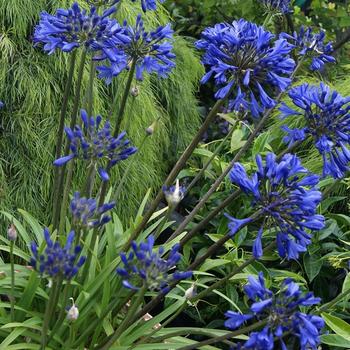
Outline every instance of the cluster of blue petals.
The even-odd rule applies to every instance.
[[[304,313],[300,311],[300,307],[308,307],[320,303],[320,298],[314,297],[313,292],[303,293],[298,285],[291,279],[286,279],[282,282],[281,289],[278,293],[274,293],[265,287],[265,281],[262,273],[260,272],[257,280],[251,276],[248,277],[249,282],[244,289],[247,296],[252,303],[250,307],[250,313],[243,314],[232,311],[227,311],[225,315],[228,319],[225,322],[225,326],[230,329],[235,329],[239,327],[247,320],[256,319],[261,320],[266,318],[267,324],[262,331],[251,333],[249,339],[243,344],[238,344],[236,349],[274,350],[274,337],[278,338],[280,345],[279,349],[288,350],[283,338],[285,332],[299,338],[300,350],[316,350],[320,342],[320,332],[324,326],[324,322],[322,318],[318,316]]]
[[[293,116],[293,119],[298,116],[304,119],[306,126],[301,128],[297,128],[291,129],[286,125],[282,127],[287,134],[284,138],[285,142],[291,145],[297,141],[302,141],[309,135],[313,137],[315,146],[322,156],[323,162],[323,176],[329,175],[335,178],[343,178],[347,170],[349,170],[350,154],[349,146],[350,142],[350,97],[343,97],[336,91],[331,90],[328,86],[322,83],[318,86],[311,86],[306,83],[291,89],[289,96],[297,109],[291,108],[284,104],[280,108],[283,117]]]
[[[75,2],[70,9],[58,9],[54,16],[42,11],[39,24],[35,27],[34,40],[35,45],[44,44],[43,49],[51,55],[57,48],[65,52],[69,52],[76,48],[83,46],[92,51],[104,51],[111,47],[124,42],[125,38],[122,32],[123,30],[116,20],[113,20],[108,17],[115,11],[115,6],[104,11],[102,15],[98,14],[96,8],[92,6],[89,13],[79,7],[78,3]]]
[[[284,39],[275,40],[275,36],[262,27],[241,19],[230,24],[226,23],[218,24],[203,31],[201,40],[196,42],[196,48],[205,50],[202,62],[210,69],[200,82],[205,83],[213,76],[218,89],[215,95],[216,98],[221,99],[228,96],[230,109],[236,111],[250,111],[253,117],[258,118],[266,108],[271,108],[276,105],[275,96],[280,92],[285,91],[291,82],[291,75],[295,67],[295,61],[289,56],[293,46]]]
[[[146,242],[142,242],[138,246],[136,242],[132,242],[132,251],[127,256],[124,252],[120,254],[124,267],[122,268],[117,268],[117,272],[123,279],[123,285],[127,288],[136,290],[143,286],[147,286],[148,289],[153,290],[159,290],[163,293],[167,293],[169,290],[169,285],[173,282],[189,278],[193,275],[191,271],[181,272],[175,270],[177,265],[181,258],[179,251],[179,244],[174,245],[170,251],[167,259],[161,258],[164,253],[164,248],[160,247],[157,251],[153,251],[154,245],[154,238],[151,234],[148,238]]]
[[[276,12],[284,14],[291,12],[290,6],[291,1],[289,0],[259,0],[267,9],[270,12]]]
[[[70,143],[71,154],[60,158],[54,161],[54,166],[61,166],[68,162],[74,158],[78,158],[95,163],[98,167],[98,172],[104,182],[109,180],[108,171],[119,162],[128,158],[138,150],[130,145],[130,141],[125,138],[127,132],[123,132],[116,137],[113,137],[111,131],[111,126],[108,120],[101,129],[102,116],[98,116],[95,118],[88,116],[85,110],[81,110],[81,118],[83,122],[83,128],[77,125],[73,130],[68,127],[64,128]],[[107,164],[103,164],[106,160]]]
[[[86,227],[84,228],[100,227],[104,225],[110,221],[111,217],[105,213],[107,212],[115,207],[115,202],[106,203],[99,207],[97,205],[97,201],[93,198],[89,198],[81,197],[79,192],[75,192],[72,200],[70,204],[70,209],[73,218],[73,222],[76,227]]]
[[[333,63],[337,61],[331,54],[333,51],[332,44],[331,42],[325,43],[325,31],[322,30],[318,33],[313,33],[310,27],[306,29],[302,26],[298,32],[294,32],[292,36],[286,33],[282,33],[280,36],[290,41],[294,45],[300,56],[307,56],[312,57],[312,61],[309,69],[316,71],[322,69],[326,63]]]
[[[274,229],[277,233],[276,238],[278,253],[282,258],[297,259],[300,252],[305,252],[307,247],[311,242],[311,235],[305,230],[321,230],[324,226],[324,216],[317,214],[317,207],[321,200],[321,193],[316,187],[319,181],[319,177],[308,172],[301,164],[299,159],[296,155],[286,154],[279,162],[273,152],[266,155],[266,161],[264,166],[261,156],[257,154],[256,161],[258,170],[250,178],[247,174],[245,168],[239,163],[235,163],[230,173],[231,182],[238,185],[243,192],[253,197],[252,207],[262,211],[263,223],[254,242],[253,249],[254,257],[259,258],[263,254],[261,237],[264,229]],[[233,236],[242,226],[249,224],[252,220],[251,218],[237,219],[227,215],[230,220],[229,228]]]
[[[141,0],[141,6],[143,11],[146,12],[148,10],[156,10],[157,8],[157,0],[145,0]],[[166,0],[158,0],[161,4],[162,3]],[[134,2],[137,0],[131,0]]]
[[[31,250],[33,255],[31,258],[30,264],[41,274],[45,274],[53,278],[59,277],[68,280],[72,279],[77,273],[80,267],[85,263],[86,257],[82,255],[79,259],[78,256],[81,251],[81,247],[78,245],[74,247],[73,244],[75,234],[72,230],[68,235],[65,246],[61,247],[60,242],[52,242],[49,231],[46,227],[44,230],[44,236],[46,243],[46,247],[43,254],[39,254],[37,244],[32,241]]]
[[[135,27],[131,26],[124,22],[123,29],[124,43],[118,43],[111,48],[106,50],[98,57],[94,59],[101,60],[108,59],[109,64],[98,67],[99,77],[105,79],[107,84],[111,82],[113,77],[117,76],[124,70],[130,68],[132,61],[136,61],[136,79],[142,81],[144,72],[150,73],[155,73],[160,77],[166,77],[175,66],[174,59],[177,56],[172,52],[173,46],[171,41],[166,39],[172,39],[173,33],[170,24],[158,27],[156,30],[149,32],[145,30],[144,24],[140,15],[137,16]]]

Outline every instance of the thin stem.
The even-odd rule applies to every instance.
[[[221,336],[216,337],[197,343],[182,347],[177,350],[190,350],[197,349],[204,346],[220,342],[224,340],[244,334],[248,333],[254,330],[262,327],[266,325],[268,321],[269,320],[263,320],[249,326],[236,330]]]
[[[108,337],[106,342],[96,349],[101,350],[106,350],[110,348],[118,339],[123,332],[130,326],[131,322],[130,322],[133,318],[137,309],[138,309],[143,300],[145,292],[146,292],[146,286],[144,286],[139,292],[139,293],[135,301],[131,305],[126,317],[122,322],[114,333],[109,337]]]
[[[163,217],[157,228],[156,232],[154,234],[154,239],[157,239],[159,237],[163,230],[165,225],[168,221],[175,208],[168,207],[168,208],[165,215]]]
[[[55,155],[55,159],[57,159],[61,156],[61,152],[63,143],[63,136],[66,114],[67,114],[69,94],[71,89],[74,72],[76,60],[77,50],[74,50],[71,54],[70,59],[68,76],[65,87],[62,104],[60,115],[59,127],[58,129],[56,149]],[[58,188],[60,180],[60,176],[61,168],[56,166],[54,169],[53,201],[53,218],[57,216],[56,212],[58,209],[59,197]]]
[[[86,59],[87,51],[83,50],[81,57],[80,65],[79,67],[76,87],[75,91],[75,95],[73,109],[71,117],[70,127],[73,129],[76,123],[81,93],[82,80],[83,76]],[[59,215],[61,212],[61,207],[62,201],[61,203],[59,199],[63,191],[64,183],[64,177],[66,166],[66,164],[61,167],[60,171],[60,175],[57,190],[57,196],[56,201],[57,199],[56,207],[53,219],[53,228],[56,229],[59,223]],[[67,155],[69,152],[69,142],[67,142],[65,148],[64,154]]]
[[[14,248],[14,242],[12,239],[10,242],[10,254],[11,274],[11,296],[10,300],[11,304],[11,322],[14,322],[15,318],[15,308],[14,310],[15,298],[14,292],[15,284],[15,277],[14,260],[14,256],[13,252]]]
[[[176,163],[167,178],[164,183],[165,186],[170,186],[176,178],[179,173],[183,168],[195,149],[202,138],[203,134],[207,131],[211,123],[215,118],[218,112],[225,102],[232,91],[232,88],[225,98],[217,101],[207,116],[204,122],[201,127],[188,146]],[[140,234],[147,224],[152,215],[158,207],[163,197],[163,192],[161,188],[143,218],[141,222],[135,229],[122,249],[123,251],[127,251],[130,247],[132,241],[136,239],[139,234]]]
[[[91,58],[90,67],[89,82],[87,94],[87,113],[90,117],[92,115],[93,111],[93,93],[94,81],[96,73],[96,68],[97,62],[95,61]]]
[[[345,297],[349,295],[350,295],[350,288],[340,294],[331,301],[321,306],[317,311],[319,313],[320,313],[329,309],[338,303]]]
[[[203,175],[209,166],[216,157],[221,151],[226,144],[226,142],[232,134],[235,129],[235,125],[233,126],[232,126],[230,130],[226,136],[220,143],[216,149],[214,151],[211,156],[200,171],[186,188],[186,192],[188,193]]]

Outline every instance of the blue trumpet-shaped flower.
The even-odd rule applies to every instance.
[[[251,333],[249,339],[243,344],[238,344],[237,349],[256,349],[261,350],[274,349],[274,338],[276,337],[280,343],[280,349],[286,350],[287,348],[282,336],[286,333],[298,338],[301,350],[316,349],[320,342],[320,332],[324,326],[324,322],[322,318],[314,315],[305,313],[300,311],[300,307],[307,307],[321,303],[319,298],[315,298],[312,292],[303,293],[298,285],[291,279],[286,279],[282,282],[280,290],[276,293],[266,288],[263,274],[260,272],[257,280],[251,276],[248,277],[249,282],[245,287],[245,294],[252,303],[250,307],[250,313],[243,314],[232,311],[225,312],[226,317],[225,326],[230,329],[235,329],[241,326],[245,321],[253,319],[266,320],[267,324],[262,331]]]
[[[259,0],[266,8],[268,12],[276,12],[284,14],[291,12],[290,5],[291,5],[291,1],[289,0]]]
[[[70,9],[58,9],[55,15],[51,15],[46,12],[41,12],[40,23],[35,27],[34,40],[35,44],[44,44],[44,50],[50,54],[59,49],[65,52],[69,52],[79,47],[83,46],[92,51],[104,51],[118,43],[124,43],[128,38],[122,34],[123,30],[117,22],[107,17],[116,11],[114,7],[108,8],[102,15],[98,15],[96,8],[92,6],[89,13],[79,7],[78,3],[75,2]]]
[[[74,231],[70,232],[67,238],[66,244],[62,247],[59,242],[52,242],[49,231],[46,227],[44,230],[44,236],[46,243],[46,247],[42,255],[39,253],[37,244],[33,242],[31,245],[32,256],[30,264],[41,274],[45,274],[53,278],[60,277],[69,280],[75,276],[81,266],[85,263],[86,257],[84,256],[78,257],[81,251],[81,247],[78,245],[74,247],[73,243],[75,235]]]
[[[313,33],[310,27],[306,29],[302,26],[298,32],[294,32],[292,36],[286,33],[282,33],[281,36],[286,39],[290,41],[294,46],[300,56],[311,57],[312,61],[309,69],[316,71],[322,69],[325,63],[332,63],[336,62],[335,58],[331,54],[333,51],[332,44],[331,42],[325,43],[325,31],[322,30],[318,33]]]
[[[73,218],[73,222],[76,226],[89,228],[102,226],[110,221],[111,217],[105,213],[107,212],[115,207],[115,202],[106,203],[99,207],[97,207],[97,203],[94,198],[90,198],[80,197],[80,192],[75,192],[72,200],[70,204],[70,209]]]
[[[179,244],[174,245],[170,251],[167,259],[162,258],[164,251],[163,247],[159,247],[158,251],[153,251],[154,245],[154,236],[149,236],[146,242],[140,243],[138,246],[136,242],[132,242],[132,251],[127,256],[124,252],[120,254],[124,267],[122,268],[117,268],[117,272],[123,279],[123,284],[126,288],[135,289],[145,286],[151,290],[161,290],[164,294],[168,292],[170,283],[189,278],[192,276],[192,271],[180,272],[176,270],[176,266],[182,257],[179,252]]]
[[[146,12],[148,10],[156,10],[157,8],[157,0],[145,0],[141,0],[141,6],[143,11]],[[160,3],[164,3],[165,0],[158,0]],[[131,0],[134,2],[137,0]]]
[[[288,107],[284,104],[280,109],[283,117],[293,116],[293,119],[300,117],[306,125],[305,127],[291,129],[287,126],[282,127],[287,134],[283,140],[291,145],[297,141],[301,141],[310,136],[313,138],[315,146],[321,155],[323,160],[323,176],[331,175],[335,178],[340,178],[344,177],[345,173],[349,168],[350,156],[350,150],[348,149],[350,142],[350,97],[342,97],[337,91],[333,91],[326,85],[322,83],[318,86],[311,86],[307,84],[303,84],[294,88],[289,92],[289,96],[297,109]]]
[[[311,235],[306,231],[321,230],[324,226],[324,217],[317,214],[317,207],[321,200],[321,192],[315,188],[319,181],[318,176],[308,173],[307,169],[301,166],[300,161],[296,155],[286,154],[279,162],[274,154],[270,153],[266,156],[265,166],[260,155],[256,156],[257,171],[250,178],[247,174],[245,168],[239,163],[235,163],[230,173],[231,182],[238,185],[243,192],[253,197],[252,207],[261,212],[261,216],[265,218],[253,245],[253,254],[258,259],[262,254],[262,239],[263,228],[274,229],[277,233],[276,237],[278,252],[282,258],[297,259],[300,252],[306,251],[306,247],[311,243]],[[229,228],[233,236],[241,227],[248,224],[253,219],[249,218],[241,220],[230,217]],[[304,177],[299,177],[304,174]]]
[[[237,111],[250,111],[253,117],[258,118],[263,111],[276,105],[274,98],[280,91],[285,91],[291,81],[290,77],[295,67],[295,62],[290,57],[290,53],[293,47],[284,39],[275,40],[275,36],[260,26],[241,19],[230,24],[224,23],[218,24],[214,27],[205,29],[202,34],[202,39],[196,42],[196,48],[206,50],[202,60],[209,69],[208,73],[202,78],[201,82],[205,83],[213,76],[218,89],[215,95],[216,98],[221,99],[228,96],[230,109]]]
[[[178,178],[175,186],[163,186],[163,192],[165,196],[167,202],[170,207],[172,207],[176,206],[181,202],[185,195],[186,189],[184,186],[180,186],[179,182]]]
[[[118,76],[124,69],[129,69],[133,62],[136,62],[136,80],[142,80],[144,72],[150,73],[155,73],[160,77],[166,77],[175,66],[174,59],[177,56],[172,52],[173,46],[171,42],[173,31],[169,25],[159,27],[155,30],[149,32],[145,30],[141,15],[138,15],[135,27],[131,26],[124,22],[123,27],[123,33],[129,40],[123,43],[117,43],[113,48],[104,51],[102,55],[95,58],[101,60],[108,59],[110,64],[107,66],[101,66],[97,68],[100,73],[98,77],[106,79],[106,83],[110,83],[113,77]]]
[[[138,150],[130,145],[130,141],[125,138],[127,132],[123,132],[116,137],[113,137],[111,133],[111,126],[109,121],[105,122],[104,126],[100,129],[102,119],[101,116],[94,117],[89,118],[85,110],[81,110],[81,116],[84,126],[83,130],[80,126],[76,126],[73,130],[68,127],[64,128],[70,143],[70,149],[71,153],[54,161],[54,166],[61,166],[74,158],[78,158],[92,162],[98,167],[98,171],[103,181],[108,181],[109,179],[108,171],[119,162],[128,158]]]

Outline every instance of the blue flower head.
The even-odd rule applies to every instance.
[[[53,278],[59,277],[68,280],[72,279],[77,273],[80,267],[85,263],[86,257],[84,256],[78,257],[81,251],[81,247],[78,245],[74,247],[73,242],[75,234],[72,230],[68,236],[64,247],[61,246],[59,242],[52,242],[49,231],[46,227],[44,230],[44,236],[46,243],[46,247],[43,254],[39,254],[37,244],[32,241],[31,247],[32,255],[30,263],[41,275],[45,274]]]
[[[92,6],[89,13],[79,7],[78,3],[75,2],[70,9],[57,9],[55,16],[42,11],[39,24],[35,27],[34,40],[35,45],[44,44],[43,50],[51,54],[57,49],[61,50],[65,52],[69,52],[76,48],[83,46],[92,51],[106,50],[110,47],[127,39],[122,34],[122,29],[116,21],[108,17],[115,11],[115,7],[108,8],[102,15],[98,14],[95,7]]]
[[[174,59],[176,55],[172,52],[173,46],[171,41],[173,34],[170,24],[158,27],[155,31],[146,31],[140,14],[138,15],[135,26],[129,26],[125,20],[123,27],[123,35],[129,39],[123,43],[117,43],[113,48],[106,50],[100,57],[96,58],[100,60],[109,59],[109,65],[105,66],[101,66],[97,68],[100,73],[98,77],[106,79],[106,83],[110,83],[113,77],[117,76],[124,70],[129,68],[133,61],[136,61],[136,79],[140,81],[143,80],[143,73],[146,72],[150,74],[155,73],[160,77],[167,77],[169,73],[175,66]]]
[[[4,108],[5,104],[1,101],[0,102],[0,109]]]
[[[74,130],[68,127],[64,128],[70,143],[70,149],[71,153],[54,161],[54,166],[61,166],[74,158],[79,158],[91,162],[98,167],[98,171],[103,181],[108,181],[109,179],[108,171],[119,162],[128,158],[138,150],[130,145],[130,141],[125,138],[127,132],[123,132],[116,137],[112,137],[110,124],[108,120],[101,129],[101,116],[94,117],[89,118],[85,110],[81,110],[81,116],[84,126],[83,130],[79,125],[75,126]]]
[[[321,155],[323,160],[323,176],[331,175],[335,178],[340,178],[344,177],[345,173],[349,168],[350,156],[350,150],[348,149],[350,142],[350,97],[342,97],[337,91],[333,91],[326,85],[322,83],[318,86],[311,86],[305,83],[290,90],[289,95],[296,108],[291,108],[283,104],[280,109],[283,117],[293,116],[293,118],[302,118],[306,126],[301,128],[290,129],[287,125],[282,128],[287,134],[283,140],[291,145],[297,141],[301,141],[310,136],[313,138],[315,146]]]
[[[263,4],[264,8],[265,6],[267,10],[269,13],[279,13],[286,14],[290,12],[291,12],[290,5],[291,5],[291,1],[289,0],[259,0],[259,2]]]
[[[245,287],[245,292],[248,298],[252,303],[250,307],[250,313],[243,314],[232,311],[227,311],[225,315],[227,318],[225,326],[230,329],[235,329],[241,326],[246,320],[255,319],[267,319],[267,324],[262,331],[251,333],[249,339],[243,344],[239,344],[238,349],[248,349],[265,350],[274,349],[274,340],[275,336],[279,340],[281,349],[288,349],[283,339],[284,332],[290,334],[298,338],[301,350],[316,349],[320,342],[320,332],[324,326],[324,322],[322,318],[314,315],[301,312],[300,307],[307,307],[321,303],[319,298],[315,298],[312,292],[303,293],[298,285],[291,279],[285,279],[282,284],[279,292],[275,293],[265,287],[263,274],[260,272],[257,280],[250,275],[249,282]]]
[[[310,27],[306,29],[302,26],[298,32],[294,32],[292,36],[286,33],[282,33],[280,36],[290,41],[294,45],[296,50],[298,50],[298,55],[313,58],[309,69],[316,71],[322,69],[325,63],[332,63],[336,62],[335,58],[330,54],[333,52],[332,43],[330,42],[326,44],[325,42],[325,31],[322,30],[318,33],[313,33]]]
[[[218,90],[214,97],[221,99],[229,96],[229,108],[235,111],[250,111],[253,117],[258,118],[265,109],[274,107],[277,102],[273,99],[280,91],[285,91],[291,81],[290,77],[295,67],[295,61],[289,56],[293,47],[284,39],[274,40],[275,36],[260,26],[241,19],[230,24],[224,22],[203,30],[202,39],[196,42],[196,47],[205,51],[202,61],[210,69],[200,82],[205,83],[213,76]]]
[[[111,220],[110,216],[105,213],[112,209],[115,207],[115,202],[106,203],[99,207],[97,207],[97,203],[94,198],[90,198],[80,197],[80,192],[75,192],[72,200],[70,204],[70,210],[72,214],[73,219],[73,223],[76,227],[89,228],[94,227],[98,227],[102,226],[107,223]]]
[[[143,11],[146,12],[148,10],[156,10],[157,8],[157,0],[145,0],[141,0],[141,6]],[[160,3],[164,3],[165,0],[158,0]],[[134,2],[137,0],[131,0]]]
[[[178,178],[175,186],[163,186],[163,192],[165,196],[167,202],[170,207],[172,207],[176,206],[181,202],[184,197],[186,191],[186,187],[180,186]]]
[[[158,251],[153,251],[154,245],[154,236],[149,236],[146,242],[140,243],[138,246],[136,242],[132,242],[132,251],[127,256],[124,252],[120,254],[124,267],[122,268],[117,268],[117,272],[123,279],[123,285],[127,288],[138,290],[141,286],[145,286],[151,290],[161,290],[164,294],[168,292],[171,282],[189,278],[193,275],[191,271],[182,272],[176,271],[176,266],[182,257],[179,252],[179,244],[174,245],[170,251],[167,259],[162,258],[164,251],[163,247],[159,247]]]
[[[300,252],[306,251],[306,247],[311,243],[311,235],[306,231],[321,230],[324,226],[324,217],[317,214],[317,207],[321,200],[321,192],[315,188],[319,181],[318,176],[308,173],[306,168],[302,167],[299,159],[296,155],[286,154],[279,162],[273,153],[268,153],[264,165],[260,155],[256,156],[257,172],[250,177],[246,173],[245,168],[239,163],[235,163],[230,173],[230,181],[239,186],[243,192],[252,197],[252,207],[256,210],[262,210],[263,222],[253,246],[253,254],[258,259],[262,254],[262,245],[261,241],[263,228],[275,230],[277,234],[276,238],[279,255],[283,258],[292,259],[297,259]],[[240,220],[229,217],[230,221],[229,226],[232,235],[234,235],[242,225],[248,224],[252,220],[249,218]],[[299,177],[304,173],[305,177]]]

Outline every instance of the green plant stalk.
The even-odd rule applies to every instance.
[[[193,344],[179,348],[177,349],[180,350],[192,350],[197,349],[204,346],[220,342],[236,336],[248,333],[256,329],[260,328],[264,326],[268,323],[267,319],[258,322],[252,325],[233,331],[221,336],[216,337],[194,344]],[[168,337],[169,339],[169,334]]]
[[[138,148],[138,152],[130,159],[123,175],[112,197],[115,200],[117,200],[119,196],[128,177],[131,170],[132,166],[137,159],[146,141],[149,136],[147,133],[143,138],[139,147]]]
[[[90,67],[89,78],[89,82],[87,96],[87,112],[89,116],[91,116],[93,112],[93,93],[94,81],[96,73],[96,68],[97,62],[95,61],[91,58]]]
[[[200,171],[199,172],[194,178],[186,189],[187,194],[199,180],[202,177],[209,166],[224,147],[226,143],[226,142],[232,134],[235,129],[235,125],[233,126],[232,126],[229,132],[216,148],[211,156]]]
[[[139,290],[139,293],[134,303],[132,303],[126,317],[122,322],[114,333],[106,339],[106,342],[105,342],[95,349],[102,350],[106,350],[110,348],[118,339],[123,332],[130,326],[130,322],[134,317],[135,313],[141,304],[143,300],[145,292],[146,292],[147,288],[148,287],[144,286]]]
[[[233,89],[233,87],[224,99],[218,100],[213,107],[207,116],[204,122],[188,146],[172,169],[164,183],[165,186],[170,186],[176,178],[180,171],[181,171],[192,154],[200,141],[203,135],[207,130],[212,122],[215,118],[218,112],[225,102]],[[126,251],[129,250],[132,241],[135,240],[145,227],[152,215],[156,210],[163,197],[163,191],[161,188],[158,193],[152,202],[149,209],[144,216],[141,222],[135,229],[130,236],[128,240],[124,246],[123,245],[122,251]]]
[[[50,294],[48,302],[46,305],[45,313],[44,316],[44,320],[42,328],[41,339],[41,350],[45,350],[47,343],[47,338],[48,340],[47,334],[53,314],[57,304],[59,293],[62,284],[62,280],[61,278],[59,279],[54,281],[53,284]]]
[[[94,182],[96,174],[96,166],[95,162],[91,162],[88,166],[87,171],[87,178],[82,191],[83,195],[87,197],[87,198],[91,196],[94,185]]]
[[[14,291],[15,287],[15,277],[14,260],[14,256],[13,252],[14,248],[14,242],[12,239],[10,242],[10,254],[11,274],[11,301],[10,299],[11,305],[11,322],[14,322],[15,318],[15,311],[14,307],[15,301],[15,295]]]
[[[71,54],[70,58],[69,67],[69,71],[67,81],[65,87],[62,104],[60,115],[60,118],[56,146],[55,159],[58,159],[61,155],[62,148],[63,142],[63,136],[66,114],[67,114],[69,94],[71,89],[74,72],[76,60],[77,50],[74,50]],[[56,214],[58,203],[59,194],[57,193],[60,179],[59,180],[61,169],[60,167],[55,167],[54,172],[53,198],[53,218],[55,218],[57,214]]]
[[[200,293],[199,293],[192,298],[191,297],[190,302],[195,302],[204,297],[211,292],[219,287],[227,281],[229,280],[237,274],[241,272],[248,266],[257,260],[254,256],[235,268],[227,275],[211,285]],[[264,254],[272,250],[275,246],[275,242],[274,242],[270,244],[264,249],[263,254]]]
[[[84,70],[86,60],[87,52],[86,50],[83,50],[81,57],[80,65],[79,67],[76,87],[75,91],[75,95],[73,108],[71,118],[70,127],[73,129],[76,123],[81,93],[81,89],[82,81]],[[62,202],[60,201],[61,193],[63,192],[64,184],[64,176],[66,167],[66,163],[60,168],[60,173],[57,190],[55,200],[57,201],[56,205],[55,215],[53,218],[53,228],[54,230],[58,228],[59,220],[59,216],[61,212],[61,208]],[[69,142],[67,142],[65,148],[64,154],[68,156],[69,150]]]

